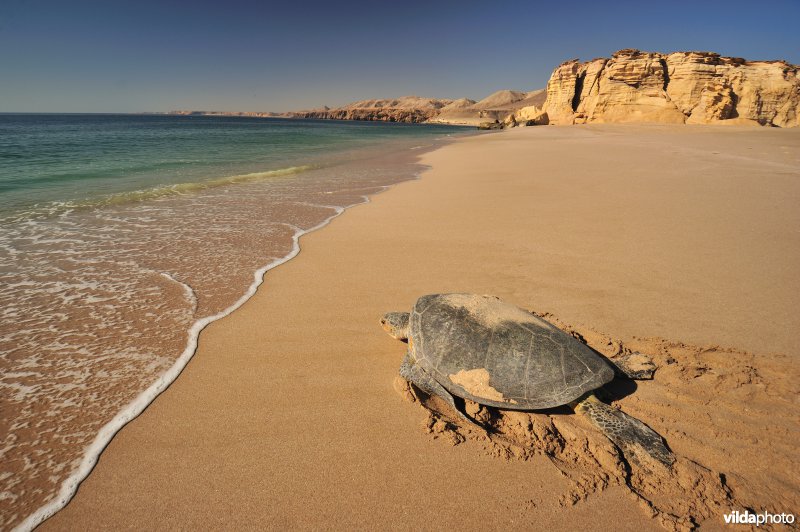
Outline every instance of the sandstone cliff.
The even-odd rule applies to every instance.
[[[679,52],[664,54],[627,49],[614,53],[611,59],[602,58],[582,63],[575,60],[567,61],[555,69],[548,83],[544,111],[550,124],[566,124],[596,122],[720,123],[747,123],[785,127],[800,127],[800,83],[797,66],[781,61],[748,61],[738,58],[723,57],[712,52]]]

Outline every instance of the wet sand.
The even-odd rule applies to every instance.
[[[175,383],[113,440],[71,504],[44,524],[43,529],[304,527],[417,528],[529,528],[637,530],[686,525],[681,510],[713,527],[722,523],[722,509],[762,508],[800,513],[793,435],[799,431],[797,376],[800,287],[800,131],[681,126],[531,127],[459,140],[422,158],[432,168],[418,181],[402,183],[302,239],[300,256],[268,273],[257,295],[232,315],[206,328],[195,357]],[[654,381],[643,382],[615,403],[661,432],[681,461],[683,473],[665,477],[653,486],[630,485],[618,456],[609,461],[610,474],[595,457],[615,452],[575,416],[534,414],[533,431],[539,422],[575,453],[521,452],[515,443],[490,441],[470,429],[432,425],[426,410],[409,401],[395,377],[406,346],[388,337],[377,323],[384,311],[408,309],[422,293],[459,291],[494,294],[581,333],[592,346],[610,357],[624,348],[650,350],[659,368]],[[657,501],[694,475],[702,481],[681,489],[708,503],[701,508]]]

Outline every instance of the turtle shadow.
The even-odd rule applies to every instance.
[[[554,407],[534,410],[528,410],[528,412],[539,414],[560,416],[573,415],[575,414],[574,410],[568,405],[562,405]]]
[[[617,376],[615,379],[601,387],[598,391],[602,393],[605,399],[612,401],[617,401],[635,393],[638,387],[636,381],[626,376]]]
[[[605,399],[609,401],[617,401],[635,393],[638,387],[636,380],[629,377],[624,373],[607,357],[590,346],[587,345],[592,352],[602,359],[614,370],[615,378],[598,389],[595,393],[602,395],[601,399]]]

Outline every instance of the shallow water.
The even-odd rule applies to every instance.
[[[227,313],[252,293],[264,269],[295,254],[297,237],[389,185],[415,177],[422,168],[414,163],[414,155],[460,130],[452,128],[361,123],[151,116],[0,116],[0,416],[0,528],[14,526],[50,502],[50,510],[39,512],[41,518],[64,502],[110,436],[167,385],[191,355],[198,330],[206,323]]]

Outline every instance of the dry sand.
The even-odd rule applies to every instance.
[[[800,274],[800,130],[652,126],[532,127],[463,139],[423,157],[432,169],[334,220],[328,228],[303,237],[299,257],[269,273],[258,294],[236,313],[203,331],[198,352],[177,382],[114,439],[72,502],[44,525],[44,529],[278,528],[283,527],[582,529],[640,530],[690,526],[690,520],[721,528],[722,512],[743,508],[800,513],[800,481],[797,466]],[[610,389],[606,396],[662,433],[679,459],[673,471],[648,472],[630,464],[582,418],[568,413],[504,414],[469,408],[497,428],[491,439],[473,429],[459,427],[409,401],[409,388],[394,379],[406,346],[383,333],[377,321],[386,310],[406,310],[421,293],[462,291],[492,294],[544,315],[610,357],[633,349],[650,353],[659,367],[654,380]],[[442,406],[421,396],[430,407]]]

